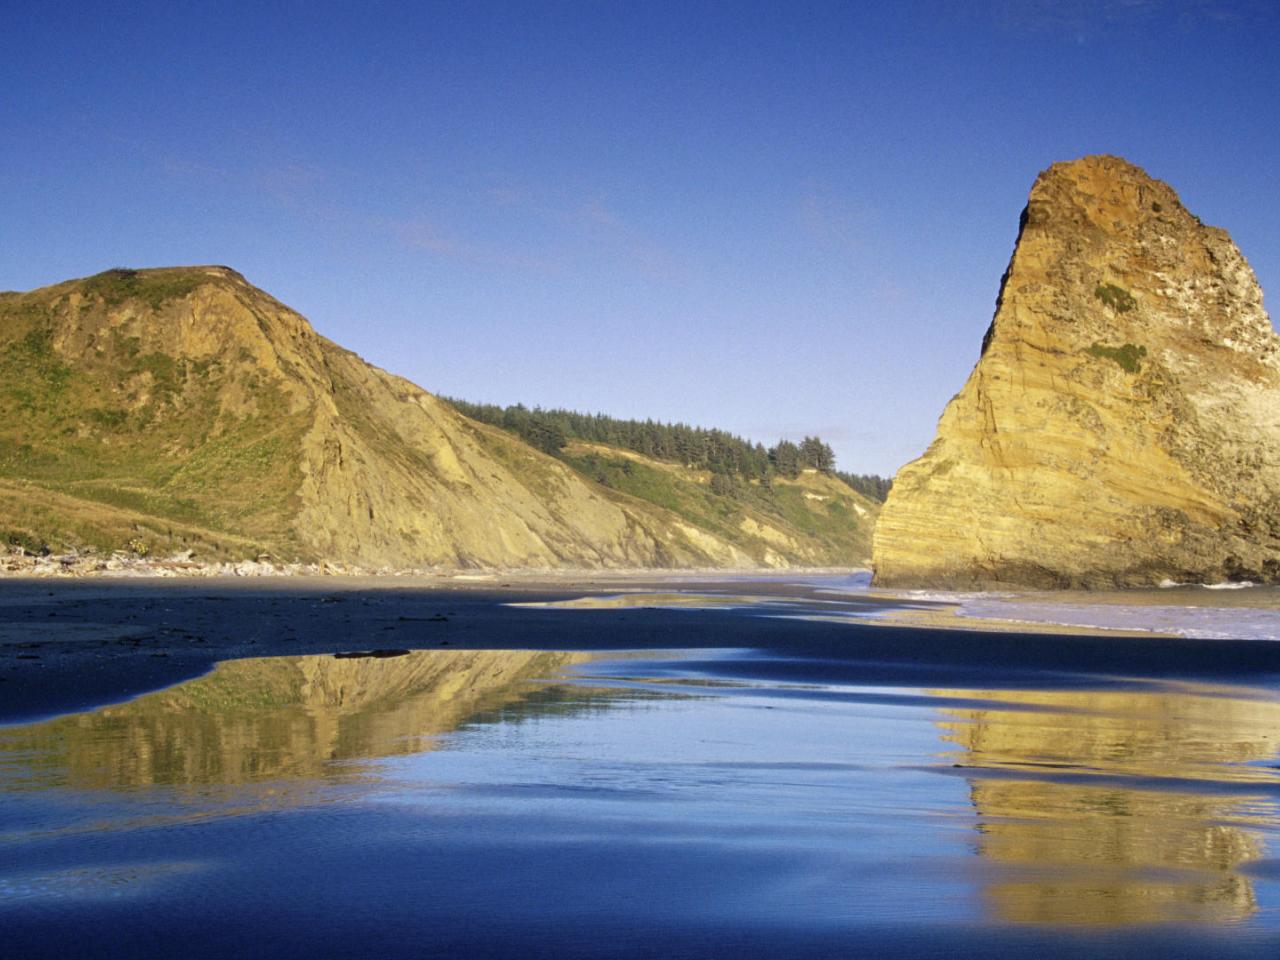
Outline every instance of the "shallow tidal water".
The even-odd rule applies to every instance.
[[[6,957],[370,957],[964,957],[1277,957],[1280,946],[1280,690],[1115,678],[1058,689],[950,689],[861,686],[759,651],[719,650],[664,654],[438,650],[385,658],[283,657],[221,662],[210,675],[115,706],[0,730],[0,937]]]

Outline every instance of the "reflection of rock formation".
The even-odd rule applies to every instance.
[[[220,663],[210,675],[121,705],[0,732],[0,751],[29,753],[31,765],[74,787],[97,789],[157,785],[230,785],[279,778],[317,778],[333,773],[332,762],[419,752],[430,749],[433,739],[496,711],[511,712],[554,689],[546,684],[567,666],[588,659],[586,654],[515,651],[457,651],[420,651],[391,659],[338,659],[328,656],[253,659]],[[577,701],[594,694],[575,686],[573,696]]]
[[[1124,692],[945,692],[949,694],[1007,702],[1011,711],[983,709],[946,711],[954,719],[941,723],[947,739],[965,748],[958,761],[981,772],[969,781],[980,834],[977,850],[1002,869],[986,890],[990,910],[1003,921],[1067,924],[1128,924],[1173,921],[1219,921],[1245,918],[1257,909],[1252,884],[1237,868],[1263,854],[1261,840],[1250,828],[1252,805],[1220,789],[1223,783],[1275,782],[1269,771],[1237,764],[1271,757],[1280,720],[1280,703],[1203,695]]]

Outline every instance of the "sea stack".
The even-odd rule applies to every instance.
[[[878,522],[872,547],[876,583],[898,586],[1090,588],[1181,582],[1280,581],[1280,341],[1263,306],[1262,292],[1249,265],[1224,230],[1205,225],[1184,207],[1171,187],[1117,156],[1093,156],[1054,165],[1039,175],[1032,189],[979,361],[941,417],[936,438],[921,457],[900,470]]]

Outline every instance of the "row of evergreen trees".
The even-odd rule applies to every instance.
[[[455,398],[444,398],[467,417],[508,430],[542,451],[556,456],[571,439],[628,449],[653,459],[709,470],[713,475],[767,481],[773,476],[794,477],[807,468],[835,475],[866,496],[883,500],[890,481],[875,475],[842,474],[836,471],[833,449],[818,437],[805,437],[800,443],[784,440],[769,448],[721,430],[658,422],[619,419],[602,414],[587,414],[561,409],[528,408],[521,404],[506,406],[470,402]]]
[[[893,484],[892,478],[887,478],[874,474],[855,474],[836,470],[834,475],[848,486],[869,498],[884,503]]]

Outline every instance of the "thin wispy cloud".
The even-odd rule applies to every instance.
[[[500,269],[515,269],[551,272],[561,267],[552,257],[502,247],[498,244],[468,239],[441,226],[429,218],[414,216],[395,219],[372,215],[361,205],[348,202],[341,197],[347,186],[340,170],[336,172],[319,165],[282,158],[241,165],[220,164],[156,150],[147,154],[167,178],[206,185],[230,185],[241,189],[247,184],[265,200],[301,219],[353,227],[439,259]],[[141,153],[147,145],[135,142],[132,146]],[[513,190],[507,199],[516,203],[519,197]],[[496,191],[489,198],[498,202]]]
[[[439,258],[464,262],[472,265],[533,270],[547,272],[559,270],[562,265],[550,258],[506,249],[485,243],[471,241],[446,233],[433,223],[423,219],[384,221],[381,225],[405,247],[425,252]]]
[[[598,198],[592,198],[581,205],[578,212],[583,219],[590,223],[605,227],[618,228],[622,227],[622,222],[616,213],[610,209]]]
[[[1010,29],[1043,33],[1061,33],[1082,41],[1103,37],[1109,31],[1122,27],[1134,27],[1159,21],[1187,30],[1211,23],[1243,24],[1277,16],[1275,4],[1269,0],[993,0],[990,9],[998,25]]]
[[[156,165],[162,174],[171,181],[239,190],[247,188],[259,194],[264,199],[288,208],[305,208],[309,214],[331,215],[337,212],[335,177],[330,170],[313,163],[300,161],[285,157],[256,157],[252,162],[240,163],[215,162],[206,158],[173,153],[139,141],[132,141],[133,148],[140,158],[145,157],[145,162]]]
[[[666,283],[686,282],[689,275],[686,259],[669,246],[631,223],[600,192],[578,195],[541,191],[518,183],[501,183],[484,192],[492,205],[505,210],[518,212],[560,236],[565,249],[586,249],[575,257],[584,268],[588,261],[609,260],[617,269],[632,270],[649,279]]]
[[[314,164],[294,162],[285,162],[280,164],[265,166],[256,170],[253,176],[254,181],[263,192],[281,203],[291,204],[312,198],[319,189],[327,184],[329,177],[327,172]]]

